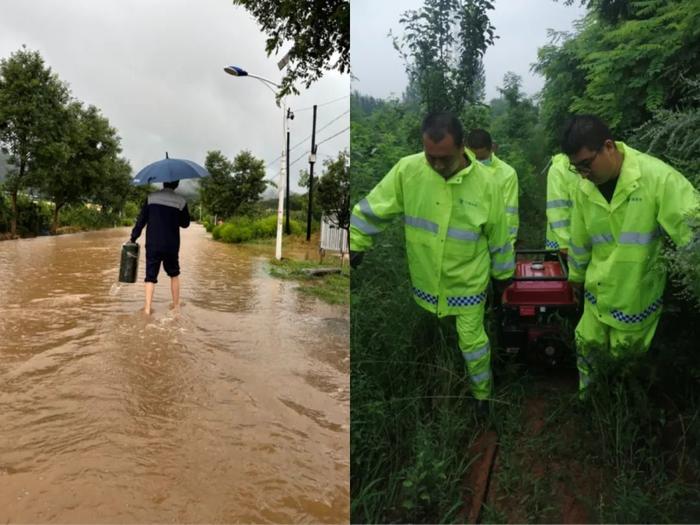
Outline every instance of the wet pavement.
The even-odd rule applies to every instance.
[[[274,246],[245,247],[213,242],[201,226],[193,224],[183,235],[181,254],[182,307],[179,314],[170,310],[169,278],[160,272],[151,317],[142,314],[144,257],[142,248],[137,284],[116,285],[121,244],[129,238],[127,228],[52,237],[0,242],[0,522],[278,522],[347,522],[349,507],[349,352],[347,307],[332,306],[296,291],[296,283],[269,277],[265,268]]]

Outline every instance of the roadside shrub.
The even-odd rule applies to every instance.
[[[122,218],[129,221],[132,223],[136,220],[141,208],[136,202],[131,201],[127,201],[123,209]]]
[[[105,214],[96,208],[83,205],[77,205],[75,206],[67,206],[60,211],[59,218],[59,222],[60,226],[70,226],[85,230],[104,228],[113,226],[118,217],[110,214]]]
[[[52,218],[52,206],[48,203],[40,201],[34,201],[29,197],[25,195],[18,195],[18,201],[17,234],[21,236],[41,235],[49,233],[50,226]],[[10,226],[11,209],[9,210],[8,221],[8,231]],[[11,206],[8,198],[8,207]]]
[[[211,230],[213,239],[231,243],[238,243],[250,241],[256,239],[260,239],[275,238],[277,230],[277,215],[269,215],[259,219],[254,219],[246,216],[242,217],[236,217],[225,223],[215,227]],[[290,219],[290,229],[292,234],[299,235],[305,231],[301,223],[298,221]]]
[[[270,215],[269,216],[256,220],[252,225],[255,237],[259,238],[263,238],[272,237],[276,236],[277,226],[277,215]]]

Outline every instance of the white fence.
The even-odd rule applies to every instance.
[[[343,254],[347,254],[349,250],[347,231],[332,224],[328,217],[324,216],[321,221],[321,231],[320,248],[322,253],[325,251],[331,251],[340,252]]]

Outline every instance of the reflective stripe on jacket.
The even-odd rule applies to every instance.
[[[487,167],[493,170],[497,177],[504,199],[508,228],[508,233],[512,243],[516,242],[519,225],[518,194],[518,178],[515,169],[492,153],[492,161],[491,165]]]
[[[565,154],[561,153],[554,156],[547,174],[547,187],[546,210],[547,221],[546,236],[546,248],[564,250],[569,248],[570,234],[570,224],[572,204],[572,196],[581,179],[580,176],[570,171],[568,158]]]
[[[609,204],[593,183],[584,179],[574,194],[569,255],[570,281],[585,282],[585,297],[601,321],[617,329],[640,329],[651,323],[661,311],[661,301],[665,284],[665,270],[660,259],[662,233],[666,232],[677,245],[682,246],[690,242],[692,233],[687,222],[689,215],[697,213],[698,194],[689,181],[670,166],[657,159],[618,142],[616,147],[624,155],[622,167],[612,200]]]
[[[508,235],[507,224],[501,192],[492,172],[482,166],[469,151],[470,165],[446,180],[431,168],[422,152],[402,158],[365,198],[355,205],[351,218],[350,245],[352,251],[364,251],[372,247],[374,236],[384,229],[393,218],[401,216],[404,223],[407,255],[415,300],[423,307],[439,316],[459,314],[466,307],[479,304],[485,300],[489,276],[499,279],[506,279],[512,276],[514,268],[514,255]]]

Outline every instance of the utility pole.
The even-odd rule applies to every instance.
[[[311,141],[312,139],[311,151],[309,158],[310,167],[309,172],[309,189],[308,202],[307,225],[307,229],[306,240],[309,241],[311,234],[312,207],[313,203],[313,176],[314,166],[316,159],[316,152],[315,137],[316,127],[317,105],[313,105],[313,110],[312,132]]]
[[[287,129],[286,140],[286,218],[285,231],[288,236],[291,232],[290,223],[290,161],[289,157],[290,141],[290,133]]]

